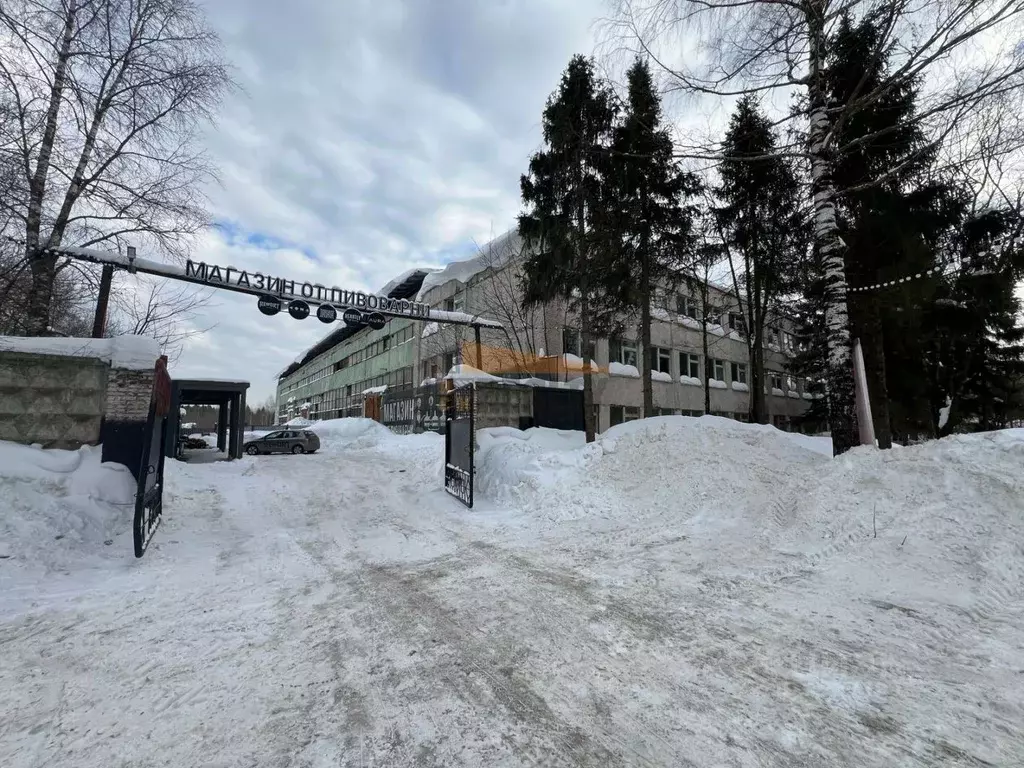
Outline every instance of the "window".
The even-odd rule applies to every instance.
[[[700,360],[698,355],[682,352],[680,355],[680,375],[700,379]]]
[[[671,350],[659,347],[652,347],[650,350],[650,358],[652,370],[664,373],[670,373]]]
[[[444,300],[443,307],[444,311],[454,311],[455,306],[455,302],[454,297],[450,297]]]
[[[795,349],[794,337],[792,333],[786,332],[781,332],[782,342],[782,349],[787,352],[791,352]]]
[[[765,346],[779,346],[778,332],[774,329],[768,327],[765,331],[765,338],[764,340]]]
[[[785,376],[786,389],[790,391],[796,391],[797,387],[794,377],[790,375]]]
[[[732,362],[731,367],[732,381],[744,384],[747,383],[747,364]]]
[[[697,306],[695,301],[691,297],[683,295],[677,295],[676,300],[676,304],[677,314],[697,320]]]
[[[722,312],[721,308],[717,306],[709,304],[706,309],[706,321],[710,324],[720,324]]]
[[[633,342],[626,340],[612,338],[609,343],[609,358],[611,362],[616,362],[625,365],[630,365],[638,368],[638,348]]]
[[[563,352],[567,354],[581,355],[581,342],[580,333],[578,329],[566,326],[563,330]]]
[[[711,378],[721,381],[725,381],[725,365],[724,361],[717,359],[709,358],[708,363],[708,369],[711,374]]]
[[[749,412],[736,412],[733,414],[733,418],[738,421],[745,423],[749,421]]]
[[[615,426],[624,422],[624,410],[623,406],[612,405],[609,410],[610,420],[610,426]]]
[[[609,410],[611,426],[638,419],[640,418],[640,409],[637,407],[629,407],[612,405]]]
[[[789,418],[785,415],[777,414],[773,416],[773,423],[776,428],[784,431],[788,431],[789,425]]]
[[[743,315],[739,313],[730,312],[728,316],[728,324],[730,329],[742,335],[746,335],[746,321]]]
[[[782,390],[783,386],[783,377],[781,373],[771,372],[769,377],[770,379],[770,384],[771,388],[775,389]]]

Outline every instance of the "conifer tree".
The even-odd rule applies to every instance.
[[[627,72],[628,99],[622,119],[615,130],[611,156],[610,183],[614,192],[609,210],[621,256],[627,263],[618,271],[628,277],[628,302],[639,311],[644,417],[654,416],[652,379],[651,310],[656,287],[670,288],[692,245],[693,206],[686,202],[700,189],[696,175],[683,172],[673,158],[673,141],[662,121],[661,104],[647,62],[638,58]]]
[[[615,114],[609,88],[596,77],[591,61],[579,54],[570,60],[556,92],[547,100],[542,119],[545,148],[531,156],[528,173],[521,177],[521,192],[525,210],[519,217],[518,229],[530,252],[524,264],[524,303],[528,305],[560,300],[578,317],[584,369],[584,422],[587,442],[594,441],[595,432],[591,362],[595,336],[603,331],[621,305],[623,282],[614,269],[609,217],[611,198],[608,181],[609,148]]]
[[[715,189],[720,204],[715,214],[723,243],[728,252],[734,287],[743,317],[750,372],[750,421],[757,423],[768,423],[765,389],[764,345],[766,324],[779,319],[779,299],[796,283],[796,270],[807,241],[807,231],[800,206],[796,204],[799,194],[798,181],[789,161],[776,153],[776,140],[770,123],[751,95],[740,100],[730,122],[723,144],[723,161],[718,168],[722,183]]]

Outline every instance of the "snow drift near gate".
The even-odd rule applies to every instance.
[[[123,533],[130,535],[137,483],[130,471],[120,464],[101,463],[101,448],[85,447],[77,451],[47,450],[0,441],[0,555],[11,561],[22,561],[54,568],[110,553],[103,543]],[[131,551],[121,549],[116,554],[120,557]]]

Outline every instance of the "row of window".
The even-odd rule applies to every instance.
[[[374,357],[387,351],[392,348],[412,340],[414,333],[413,325],[408,325],[395,333],[381,338],[357,350],[330,366],[322,368],[290,384],[282,390],[282,394],[286,394],[302,387],[306,386],[334,373]]]
[[[372,358],[400,345],[412,340],[414,333],[414,328],[410,324],[394,334],[383,337],[368,345],[351,353],[334,364],[333,372],[341,371],[351,366]]]
[[[697,353],[678,351],[678,375],[672,369],[672,359],[674,351],[668,348],[652,347],[650,357],[652,370],[674,376],[685,376],[703,381],[701,366],[701,358]],[[748,384],[748,364],[708,357],[707,361],[707,370],[710,378],[720,381],[726,381],[726,371],[730,374],[729,382]],[[637,348],[629,343],[612,340],[610,344],[610,360],[638,367],[638,355]],[[796,391],[796,381],[794,377],[777,371],[768,371],[766,374],[771,388]]]
[[[320,412],[351,408],[362,404],[364,391],[371,388],[383,386],[398,389],[413,386],[413,367],[409,366],[328,391],[311,403],[311,415]]]

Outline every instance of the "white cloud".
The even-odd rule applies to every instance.
[[[312,0],[219,0],[206,4],[211,22],[221,33],[243,90],[226,100],[207,145],[221,172],[221,184],[209,190],[213,217],[238,227],[233,237],[213,230],[201,239],[193,255],[197,259],[349,288],[375,290],[410,265],[437,265],[464,256],[472,242],[483,242],[511,226],[519,207],[518,182],[530,152],[540,145],[540,113],[571,54],[592,50],[592,20],[604,11],[602,0],[554,3],[543,0],[438,0],[347,0],[335,3]],[[251,381],[250,400],[261,401],[274,390],[276,373],[330,329],[312,318],[300,322],[283,315],[268,318],[257,312],[254,299],[220,291],[197,327],[215,326],[188,343],[174,372],[179,376],[242,377]],[[288,244],[271,250],[245,241],[248,232]]]

